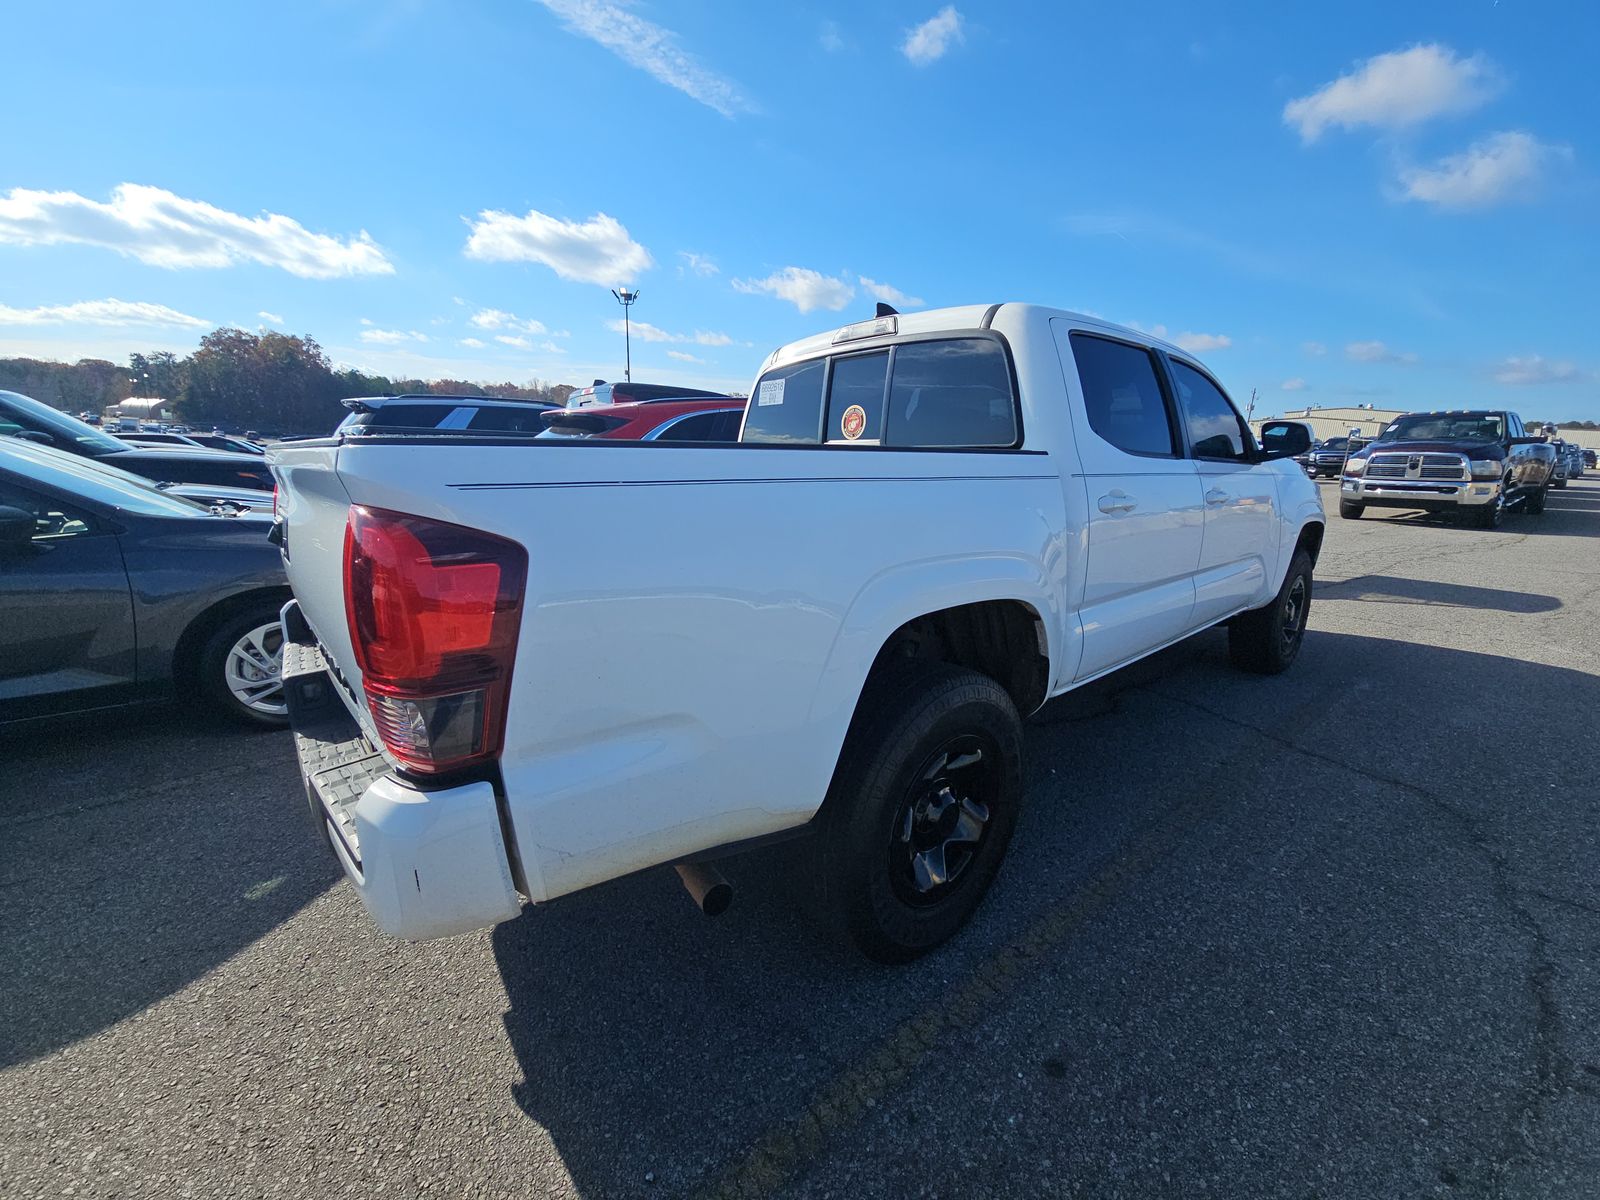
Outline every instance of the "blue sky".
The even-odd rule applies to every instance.
[[[799,3],[787,5],[605,0],[287,1],[266,7],[204,3],[27,5],[8,13],[8,117],[0,132],[0,355],[124,357],[130,350],[188,350],[215,323],[315,335],[336,361],[399,375],[581,382],[622,372],[613,283],[638,286],[635,378],[747,388],[765,353],[782,342],[868,315],[878,294],[912,307],[1013,299],[1055,304],[1158,330],[1197,349],[1242,403],[1258,388],[1258,414],[1309,403],[1418,407],[1506,404],[1535,419],[1599,418],[1600,108],[1593,71],[1600,7],[1510,0],[1345,4]]]

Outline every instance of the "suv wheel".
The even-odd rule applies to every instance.
[[[199,655],[198,678],[201,693],[214,710],[241,723],[277,728],[288,724],[287,707],[281,680],[283,634],[276,605],[257,605],[242,611],[224,621],[209,635]]]
[[[818,880],[826,910],[868,958],[887,963],[908,962],[933,949],[957,932],[974,913],[997,873],[1015,825],[1021,800],[1022,723],[1008,693],[991,677],[939,662],[908,663],[868,687],[852,726],[831,787],[818,853]]]
[[[1237,666],[1260,674],[1277,674],[1287,669],[1297,656],[1301,647],[1308,617],[1312,590],[1312,561],[1307,551],[1299,550],[1295,554],[1278,595],[1267,606],[1238,615],[1229,622],[1229,649],[1231,658]]]

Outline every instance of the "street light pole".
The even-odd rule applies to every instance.
[[[631,382],[631,331],[630,310],[632,305],[639,297],[639,290],[612,289],[613,295],[623,307],[624,311],[625,333],[625,381]]]

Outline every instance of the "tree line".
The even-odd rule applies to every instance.
[[[273,332],[252,333],[236,328],[220,328],[202,338],[194,353],[182,357],[166,352],[131,355],[126,367],[104,359],[84,359],[72,364],[24,358],[0,359],[0,389],[20,392],[64,410],[99,412],[126,399],[142,397],[169,399],[177,418],[192,426],[258,430],[264,433],[310,433],[327,431],[346,414],[339,402],[346,397],[409,393],[483,396],[564,402],[573,387],[533,379],[526,384],[484,384],[452,379],[430,380],[393,378],[348,368],[337,370],[314,338]]]

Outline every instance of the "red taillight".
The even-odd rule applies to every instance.
[[[347,523],[344,552],[345,601],[351,640],[376,728],[389,752],[408,769],[435,774],[496,757],[502,745],[508,692],[527,571],[527,555],[519,544],[466,527],[379,509],[352,506]]]

